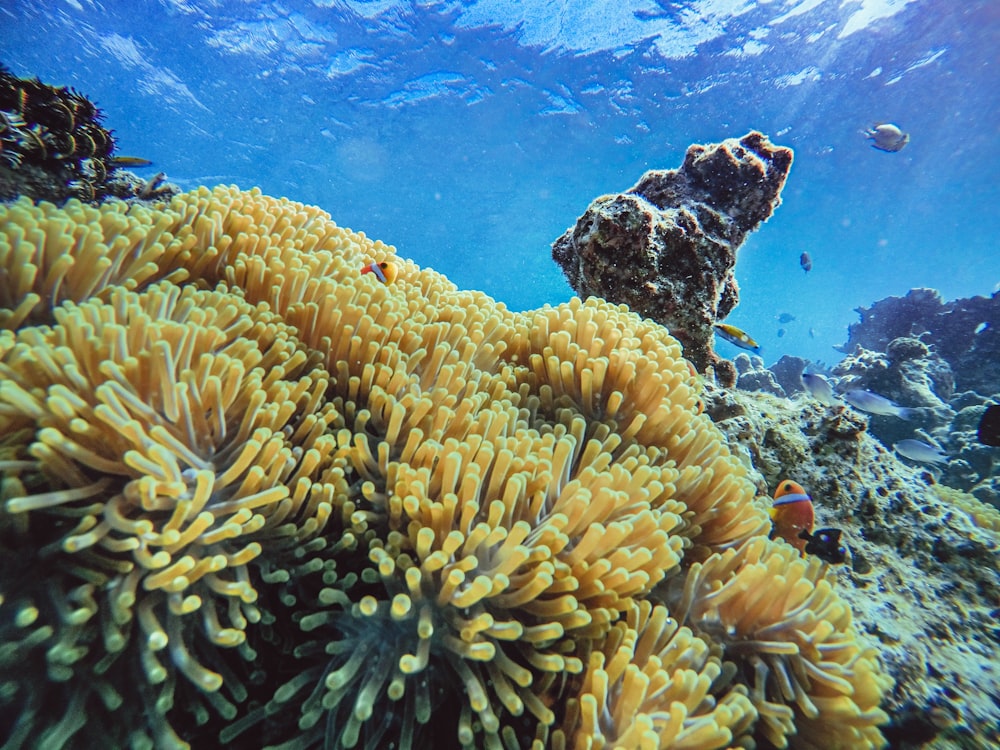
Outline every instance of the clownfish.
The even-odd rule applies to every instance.
[[[775,491],[773,503],[770,513],[772,524],[771,538],[780,537],[797,548],[800,552],[805,553],[807,543],[811,537],[814,521],[814,511],[811,498],[802,486],[790,480],[782,480]],[[807,536],[799,536],[803,531]]]
[[[399,270],[397,265],[390,261],[384,261],[382,262],[373,262],[364,266],[361,270],[361,274],[370,273],[374,274],[378,280],[384,284],[390,284],[394,282],[398,276]]]
[[[834,528],[822,528],[813,533],[814,511],[811,499],[802,486],[790,480],[782,480],[776,489],[770,515],[772,522],[772,531],[769,538],[780,537],[798,549],[803,555],[810,554],[818,557],[828,563],[835,564],[845,563],[847,556],[847,549],[840,544],[841,530]]]

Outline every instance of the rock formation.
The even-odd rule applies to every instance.
[[[553,244],[553,258],[562,268],[574,290],[582,296],[600,296],[663,324],[683,344],[685,356],[702,371],[719,361],[713,352],[713,324],[725,318],[738,303],[739,289],[733,273],[737,251],[749,233],[769,217],[780,202],[779,196],[794,157],[790,149],[773,145],[763,134],[754,131],[738,139],[729,139],[718,144],[690,146],[680,169],[648,171],[635,186],[622,193],[595,198],[582,217]]]

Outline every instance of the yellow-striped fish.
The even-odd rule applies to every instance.
[[[717,335],[736,346],[753,352],[759,354],[761,350],[760,345],[743,330],[733,325],[722,323],[716,323],[714,326]]]

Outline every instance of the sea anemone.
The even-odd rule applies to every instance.
[[[879,671],[875,650],[861,641],[851,624],[850,607],[834,591],[834,578],[827,565],[815,557],[802,558],[793,546],[758,537],[738,549],[729,550],[692,565],[683,581],[683,588],[670,613],[709,641],[723,646],[723,658],[738,665],[737,681],[745,684],[760,717],[755,734],[778,748],[825,748],[839,750],[884,747],[885,741],[877,727],[889,719],[878,705],[892,682]]]
[[[599,750],[603,748],[697,750],[734,747],[752,727],[758,715],[742,686],[726,688],[725,669],[707,642],[694,635],[689,628],[679,626],[664,606],[644,601],[631,605],[626,620],[618,622],[590,656],[588,667],[582,678],[573,683],[561,727],[552,735],[552,749]],[[720,700],[715,697],[725,689],[725,694]]]
[[[163,283],[139,295],[117,287],[107,304],[96,300],[55,309],[55,326],[21,329],[4,348],[0,369],[0,419],[18,428],[30,422],[32,439],[17,459],[0,465],[11,476],[23,476],[26,493],[6,498],[4,510],[36,544],[39,558],[57,556],[68,572],[98,587],[103,644],[110,658],[132,648],[150,684],[169,682],[175,669],[206,694],[217,692],[224,678],[195,657],[193,638],[225,649],[243,645],[247,626],[261,619],[248,566],[270,541],[280,548],[286,536],[311,537],[323,531],[341,475],[332,467],[336,441],[324,433],[337,415],[321,401],[328,382],[285,324],[224,290],[204,292]],[[104,657],[87,667],[102,672],[111,659]]]
[[[202,188],[152,211],[19,206],[0,236],[46,275],[26,273],[4,292],[9,330],[0,331],[0,535],[25,556],[30,574],[0,568],[0,631],[37,660],[55,645],[71,658],[55,673],[30,672],[4,684],[0,711],[30,710],[13,735],[31,743],[53,731],[63,745],[91,741],[117,711],[131,728],[121,744],[172,746],[241,740],[337,748],[435,745],[456,747],[600,747],[603,742],[686,748],[814,735],[847,714],[859,738],[876,745],[882,679],[821,570],[763,539],[768,522],[746,471],[699,405],[697,383],[674,340],[661,327],[599,300],[575,301],[529,313],[512,313],[480,293],[459,291],[445,277],[396,257],[391,247],[338,227],[321,210],[233,188]],[[91,237],[116,258],[106,272],[88,274],[67,237]],[[360,271],[364,264],[392,260],[400,272],[389,286]],[[72,709],[54,724],[30,707],[53,696]],[[777,604],[764,605],[777,580],[792,582]]]
[[[318,702],[339,717],[323,724],[337,728],[334,746],[353,747],[364,727],[365,748],[383,743],[392,701],[402,700],[404,721],[394,729],[400,746],[407,746],[431,718],[429,708],[450,691],[465,695],[452,731],[456,746],[506,747],[543,734],[556,718],[538,694],[553,679],[583,671],[578,651],[589,639],[602,637],[636,597],[644,595],[679,563],[684,539],[671,533],[682,525],[679,504],[664,499],[670,488],[630,450],[614,461],[598,439],[584,440],[585,421],[578,418],[566,429],[546,435],[522,429],[489,441],[474,432],[463,441],[406,441],[383,478],[365,443],[342,442],[358,474],[365,473],[358,496],[337,515],[350,521],[349,535],[367,545],[368,566],[356,571],[358,551],[345,548],[336,559],[336,570],[354,575],[349,597],[341,588],[322,588],[307,611],[299,603],[296,618],[311,639],[326,638],[296,653],[320,659],[290,682],[303,692],[301,713],[306,724]],[[291,687],[276,692],[272,702],[288,702]],[[311,687],[302,675],[309,673],[322,688]],[[360,657],[374,648],[379,656]]]
[[[15,330],[24,325],[51,324],[53,310],[64,301],[80,303],[92,298],[107,299],[111,289],[119,286],[135,291],[156,280],[183,281],[188,274],[176,264],[193,247],[195,239],[189,229],[176,236],[166,229],[172,224],[171,215],[116,201],[93,207],[74,199],[59,208],[48,202],[33,203],[23,196],[11,205],[0,205],[0,222],[5,226],[0,235],[0,267],[7,270],[0,278],[0,328]]]

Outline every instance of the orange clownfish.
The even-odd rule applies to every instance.
[[[361,274],[370,273],[374,274],[383,284],[390,284],[395,281],[398,276],[399,270],[397,265],[390,261],[385,261],[381,262],[373,262],[364,266],[361,270]]]
[[[779,483],[774,495],[773,505],[770,511],[772,526],[771,538],[780,537],[804,553],[813,529],[814,519],[814,511],[811,498],[802,486],[791,480],[784,480]]]

